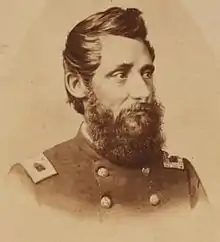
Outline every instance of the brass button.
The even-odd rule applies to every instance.
[[[110,174],[109,173],[108,169],[104,167],[100,167],[97,171],[97,174],[101,177],[106,177]]]
[[[142,173],[144,176],[148,176],[150,173],[150,168],[146,167],[142,168]]]
[[[150,199],[150,204],[154,206],[158,205],[160,203],[160,199],[158,195],[157,194],[153,194],[151,195],[149,201]]]
[[[112,206],[112,202],[111,198],[107,196],[103,196],[101,199],[101,207],[107,209],[111,208]]]

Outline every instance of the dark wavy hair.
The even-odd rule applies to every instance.
[[[68,34],[63,55],[63,63],[65,71],[73,73],[77,75],[81,75],[86,86],[89,87],[96,70],[99,66],[101,61],[101,42],[99,37],[110,34],[140,40],[146,45],[153,61],[155,58],[155,53],[153,48],[147,38],[148,33],[142,16],[142,12],[135,8],[130,8],[124,9],[117,7],[113,7],[104,11],[96,13],[90,16],[76,25]],[[83,115],[84,113],[84,109],[83,100],[75,97],[66,89],[69,104],[72,104],[77,112]]]

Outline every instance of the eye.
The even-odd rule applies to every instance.
[[[116,82],[121,83],[125,82],[127,78],[127,74],[126,73],[121,71],[118,71],[112,74],[112,78],[114,78]]]
[[[153,73],[148,71],[149,72],[145,72],[142,74],[142,78],[145,79],[143,80],[150,79],[153,77]]]

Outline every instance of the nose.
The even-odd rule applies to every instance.
[[[152,84],[148,83],[145,82],[142,78],[140,74],[136,74],[131,77],[128,83],[128,92],[130,97],[136,100],[144,100],[151,97],[153,91]]]

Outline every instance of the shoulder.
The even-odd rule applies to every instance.
[[[42,181],[58,174],[55,168],[52,163],[48,160],[46,156],[42,153],[42,154],[32,158],[12,165],[9,171],[9,175],[14,176],[24,177],[28,179],[30,181],[36,184]]]
[[[47,179],[49,179],[58,175],[59,163],[62,160],[66,160],[68,156],[73,159],[77,149],[77,146],[74,137],[73,139],[60,143],[51,147],[47,149],[41,153],[25,160],[14,163],[10,168],[8,174],[11,177],[18,177],[22,180],[25,180],[30,183],[37,184]]]
[[[50,148],[44,151],[40,154],[32,157],[26,160],[18,162],[12,165],[8,173],[9,180],[16,181],[12,183],[18,182],[26,189],[30,191],[36,196],[40,196],[39,194],[48,192],[52,193],[56,193],[59,188],[62,194],[68,193],[68,186],[72,183],[79,183],[78,179],[79,180],[85,180],[85,183],[88,179],[88,176],[89,162],[87,162],[90,157],[86,158],[83,151],[82,151],[85,147],[81,144],[79,140],[74,138],[70,140],[65,141]]]
[[[188,193],[190,200],[191,207],[195,207],[195,206],[199,200],[208,200],[206,192],[202,182],[199,175],[196,170],[194,166],[190,161],[190,160],[185,157],[181,157],[177,155],[170,155],[166,152],[164,152],[163,166],[163,170],[167,173],[166,179],[170,179],[175,181],[176,183],[181,182],[179,183],[184,183],[188,188]]]

